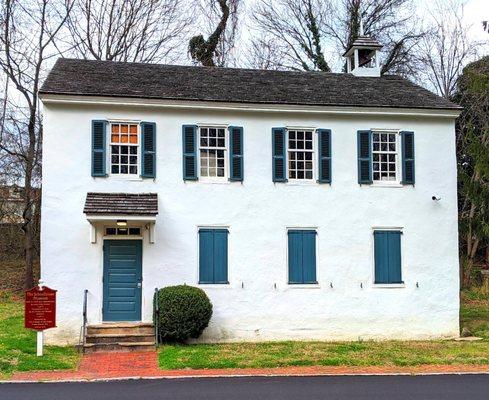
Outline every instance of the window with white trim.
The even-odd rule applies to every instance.
[[[398,132],[392,131],[372,131],[372,159],[373,181],[376,182],[399,182],[398,152]]]
[[[288,178],[291,180],[314,180],[314,130],[294,130],[290,129],[287,131],[288,135],[287,142],[288,154]]]
[[[226,178],[227,150],[227,128],[223,127],[201,126],[199,129],[199,133],[200,177],[207,178]]]
[[[139,124],[131,123],[110,122],[110,172],[114,175],[139,175],[139,157],[140,137]]]
[[[141,228],[139,227],[106,227],[105,230],[105,236],[141,236]]]

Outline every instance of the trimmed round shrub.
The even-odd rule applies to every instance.
[[[212,305],[208,297],[204,291],[199,288],[185,285],[180,285],[176,286],[171,286],[160,289],[158,293],[159,315],[158,326],[161,341],[170,341],[183,342],[191,338],[198,338],[209,323],[212,313]]]

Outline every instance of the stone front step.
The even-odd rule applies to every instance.
[[[87,333],[85,338],[84,353],[119,351],[152,351],[155,349],[154,326],[150,323],[125,323],[109,323],[97,325],[91,325],[87,326]]]
[[[107,352],[146,352],[155,351],[155,345],[154,341],[152,342],[136,342],[114,343],[88,343],[84,345],[84,353]]]
[[[86,343],[115,343],[126,342],[130,343],[137,342],[154,342],[154,331],[150,334],[140,334],[136,333],[122,334],[87,334],[86,339]]]
[[[120,335],[131,334],[145,334],[149,335],[154,334],[154,325],[151,323],[106,323],[108,324],[92,325],[87,326],[87,335],[102,334],[116,334]]]

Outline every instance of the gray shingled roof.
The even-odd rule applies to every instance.
[[[458,109],[456,105],[402,78],[395,76],[369,77],[356,77],[349,74],[261,70],[167,65],[67,59],[58,59],[40,91],[43,94],[83,95],[175,100],[300,105],[372,107],[447,109]]]
[[[149,215],[153,216],[158,214],[158,201],[156,193],[142,193],[138,194],[120,193],[99,193],[89,192],[87,195],[83,213],[88,214],[121,215]]]

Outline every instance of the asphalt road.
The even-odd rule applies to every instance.
[[[124,400],[169,399],[173,400],[188,399],[231,400],[260,399],[273,400],[308,399],[334,400],[339,399],[351,399],[355,400],[368,399],[382,400],[417,399],[427,400],[436,399],[446,400],[459,399],[489,399],[489,375],[440,375],[436,376],[349,376],[327,377],[255,377],[233,378],[197,378],[117,381],[85,383],[0,384],[0,400],[7,400]]]

